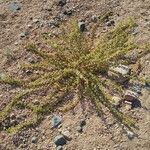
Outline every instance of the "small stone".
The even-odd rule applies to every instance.
[[[61,132],[62,134],[65,138],[66,139],[70,141],[72,138],[70,132],[67,130],[62,130]]]
[[[25,73],[29,75],[32,74],[32,70],[26,70]]]
[[[54,142],[56,145],[57,146],[62,146],[66,144],[66,140],[64,136],[63,135],[59,135],[54,138]]]
[[[133,101],[137,99],[138,99],[139,96],[138,93],[135,92],[131,90],[126,90],[126,91],[124,95],[124,99],[127,101]]]
[[[113,96],[112,98],[113,102],[112,101],[113,105],[118,106],[120,105],[121,99],[121,98],[117,96]]]
[[[62,13],[65,15],[69,15],[68,16],[72,15],[72,10],[66,10]]]
[[[17,11],[21,9],[21,8],[20,4],[16,2],[12,2],[9,6],[9,8],[13,11]]]
[[[82,134],[83,130],[81,126],[77,126],[77,130],[80,134],[81,132]]]
[[[133,29],[132,33],[133,35],[137,35],[139,32],[138,28],[137,27]]]
[[[20,35],[21,38],[23,38],[27,36],[29,34],[26,32],[22,32]]]
[[[85,30],[85,22],[84,21],[80,21],[78,24],[78,25],[80,32],[84,32]]]
[[[127,135],[130,140],[132,140],[135,136],[135,134],[133,132],[129,131],[127,131]]]
[[[39,21],[39,19],[33,19],[33,23],[38,23]]]
[[[13,112],[12,114],[11,112],[10,117],[12,119],[16,118],[16,116]]]
[[[56,19],[51,19],[48,24],[49,24],[50,27],[59,27],[59,21]]]
[[[30,24],[27,25],[28,28],[32,28],[32,25]]]
[[[111,26],[115,24],[116,23],[112,20],[111,20],[107,22],[106,23],[107,26]]]
[[[19,42],[15,42],[14,44],[15,46],[19,44]]]
[[[91,17],[91,21],[96,23],[98,18],[96,17],[98,16],[94,15]]]
[[[44,139],[47,137],[43,136],[40,138],[44,140]]]
[[[14,125],[18,123],[17,120],[13,119],[11,119],[10,122],[11,125]]]
[[[28,58],[28,62],[33,63],[37,63],[38,60],[34,57],[33,58],[32,56]]]
[[[62,121],[60,117],[56,115],[54,115],[51,121],[52,122],[52,126],[56,128],[57,127],[61,124],[61,120]]]
[[[83,119],[81,120],[80,121],[80,127],[82,127],[86,125],[86,121],[87,120]]]
[[[125,101],[125,108],[127,111],[131,110],[132,107],[132,103],[130,102]]]
[[[58,129],[62,128],[62,124],[59,124],[61,125],[58,125],[57,129],[58,127]]]
[[[64,6],[66,4],[66,0],[58,0],[58,5],[60,6]]]
[[[59,146],[55,149],[58,150],[63,150],[63,147],[61,146]]]
[[[123,75],[125,75],[129,74],[130,70],[128,66],[122,65],[120,63],[120,65],[116,67],[114,67],[110,68],[114,70],[112,71],[114,71]]]
[[[131,90],[139,94],[141,94],[142,87],[140,85],[136,84],[137,85],[133,85],[131,88]]]
[[[32,137],[31,141],[32,143],[36,143],[38,140],[38,138],[36,137]]]
[[[130,73],[130,68],[128,66],[122,65],[121,64],[117,66],[113,66],[109,68],[108,75],[110,77],[118,82],[123,83],[127,81],[128,80],[127,75],[131,74]]]

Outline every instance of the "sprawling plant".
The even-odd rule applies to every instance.
[[[57,37],[46,40],[50,45],[50,51],[38,50],[36,46],[32,44],[27,45],[26,50],[41,58],[41,61],[34,64],[25,64],[21,65],[21,69],[34,70],[39,70],[39,75],[34,75],[30,78],[24,80],[20,80],[16,78],[8,77],[4,77],[0,79],[1,83],[13,85],[20,86],[22,90],[18,93],[4,109],[0,114],[0,120],[3,121],[12,111],[15,106],[19,103],[23,103],[22,99],[26,98],[27,99],[34,94],[42,92],[47,93],[39,100],[39,104],[26,103],[24,107],[32,112],[33,116],[32,118],[14,127],[10,127],[9,130],[11,131],[15,129],[15,131],[26,126],[38,123],[39,120],[41,120],[42,116],[53,111],[59,106],[63,106],[63,110],[68,110],[72,109],[81,101],[85,98],[89,99],[96,109],[98,113],[102,112],[103,107],[106,107],[115,118],[121,123],[128,127],[135,127],[135,122],[131,119],[126,116],[115,107],[112,102],[111,97],[110,91],[115,89],[115,92],[122,94],[123,88],[114,81],[109,78],[107,74],[109,67],[112,63],[112,62],[117,64],[121,62],[126,63],[126,60],[124,60],[124,56],[128,51],[132,50],[136,47],[132,40],[131,35],[131,30],[135,23],[131,20],[121,23],[108,33],[102,36],[101,39],[96,40],[92,37],[88,37],[79,31],[77,24],[73,23],[62,30],[62,34]],[[72,94],[69,99],[65,97]]]

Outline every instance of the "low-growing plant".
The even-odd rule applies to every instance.
[[[34,64],[25,64],[21,66],[21,69],[40,70],[39,75],[31,77],[30,79],[18,80],[17,78],[7,77],[0,80],[4,84],[13,84],[22,87],[22,91],[15,95],[15,96],[2,112],[0,114],[0,120],[3,121],[12,111],[13,107],[24,98],[28,98],[33,94],[37,94],[42,91],[46,92],[46,96],[39,100],[39,105],[31,104],[26,104],[26,108],[30,109],[33,114],[33,120],[26,121],[21,124],[7,130],[15,132],[14,131],[27,126],[35,124],[39,121],[44,114],[51,113],[58,107],[62,104],[64,106],[64,110],[68,110],[72,109],[81,101],[85,98],[88,98],[95,107],[98,113],[102,113],[103,107],[106,107],[110,112],[117,120],[119,122],[130,128],[135,126],[135,122],[129,117],[125,115],[117,108],[113,105],[110,92],[111,91],[110,87],[122,95],[123,90],[123,86],[119,85],[114,81],[111,80],[107,75],[108,70],[112,62],[118,64],[125,61],[123,56],[129,51],[133,50],[135,48],[139,48],[134,43],[132,39],[131,30],[135,24],[133,20],[130,19],[117,25],[113,30],[108,33],[101,36],[101,39],[94,39],[93,37],[89,37],[79,31],[76,21],[67,26],[67,28],[62,29],[62,34],[59,36],[51,39],[46,42],[51,45],[50,51],[39,50],[34,44],[28,44],[26,48],[28,51],[39,57],[41,57],[41,61]],[[69,101],[66,97],[71,93],[74,94]],[[51,92],[47,92],[50,88]]]

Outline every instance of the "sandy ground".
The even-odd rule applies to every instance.
[[[12,0],[0,0],[0,73],[12,72],[12,74],[16,74],[23,75],[17,67],[20,63],[29,61],[32,57],[25,51],[24,46],[30,41],[34,42],[41,48],[45,46],[42,40],[43,35],[47,32],[57,34],[59,33],[59,29],[58,25],[75,17],[79,19],[85,19],[87,27],[87,32],[90,32],[91,27],[96,23],[91,21],[91,17],[94,15],[98,17],[110,11],[114,14],[110,18],[115,21],[115,24],[129,17],[134,18],[138,26],[135,30],[134,38],[137,43],[143,43],[150,40],[150,0],[73,0],[68,0],[66,4],[62,7],[56,5],[56,0],[19,0],[17,1],[20,6],[20,10],[15,11],[11,9]],[[150,148],[150,89],[143,88],[140,100],[142,108],[135,108],[131,110],[127,110],[124,108],[127,113],[133,115],[137,120],[137,125],[139,126],[139,130],[135,130],[135,134],[139,135],[132,140],[129,140],[121,126],[119,126],[115,120],[109,114],[106,109],[106,116],[100,119],[92,109],[87,108],[84,112],[79,104],[72,113],[72,111],[65,114],[58,114],[62,117],[63,121],[61,129],[52,129],[51,124],[51,115],[47,116],[45,120],[40,125],[35,128],[31,128],[20,132],[10,137],[5,131],[0,131],[0,150],[55,150],[56,148],[53,142],[54,137],[59,134],[60,130],[65,129],[69,130],[72,138],[63,148],[65,150],[149,150]],[[10,98],[16,90],[8,86],[0,85],[0,111],[10,100]],[[139,73],[139,77],[146,77],[150,76],[150,53],[141,59],[141,69]],[[99,37],[102,32],[106,32],[112,29],[104,23],[100,25],[99,24],[96,32]],[[83,133],[78,133],[76,129],[81,119],[85,117],[86,113],[86,125],[83,130]],[[65,15],[64,11],[72,10],[72,15]],[[32,137],[37,137],[37,143],[32,143]],[[14,144],[13,139],[17,139],[17,144]],[[55,20],[55,24],[51,25],[53,20]],[[23,113],[14,112],[19,115]],[[9,53],[12,57],[8,58]],[[21,36],[25,34],[25,38]]]

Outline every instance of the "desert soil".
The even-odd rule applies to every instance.
[[[43,41],[43,37],[46,33],[59,35],[60,31],[59,25],[60,25],[64,22],[68,21],[74,17],[79,20],[84,18],[86,25],[88,35],[91,31],[90,29],[96,24],[97,26],[96,34],[100,37],[102,33],[110,30],[119,22],[129,17],[134,18],[138,26],[136,27],[134,32],[135,42],[142,43],[150,41],[150,0],[68,0],[64,6],[57,6],[57,0],[13,0],[0,0],[0,73],[10,73],[14,75],[18,75],[22,77],[26,77],[28,73],[23,73],[18,69],[18,65],[23,62],[29,62],[35,59],[34,57],[27,53],[24,47],[29,42],[34,42],[41,48],[46,47]],[[128,114],[132,115],[137,121],[136,123],[140,129],[134,131],[136,135],[131,141],[122,128],[106,110],[106,115],[102,118],[97,116],[96,112],[89,107],[84,110],[81,104],[80,104],[72,111],[62,114],[57,111],[54,113],[62,117],[62,127],[59,129],[53,129],[51,123],[52,114],[46,117],[42,123],[36,127],[23,130],[13,135],[9,135],[5,130],[0,130],[0,150],[55,150],[56,148],[53,138],[63,129],[68,130],[72,139],[63,146],[64,150],[150,150],[150,88],[143,88],[140,100],[142,107],[140,107],[129,109],[124,106],[123,111]],[[140,70],[137,63],[130,67],[141,77],[150,77],[150,53],[140,59]],[[0,111],[4,108],[11,99],[11,97],[18,89],[8,86],[0,85]],[[110,18],[115,24],[109,26],[105,23],[98,24],[98,22],[93,22],[91,17],[95,16],[97,18],[102,16],[106,13],[112,11]],[[86,123],[81,134],[77,131],[77,127],[81,119],[86,118]],[[14,111],[14,115],[22,119],[25,115],[29,115],[29,112]],[[18,10],[14,10],[12,7],[12,2],[16,2],[19,6]],[[71,14],[63,13],[66,11],[71,11]],[[36,138],[35,142],[32,138]]]

